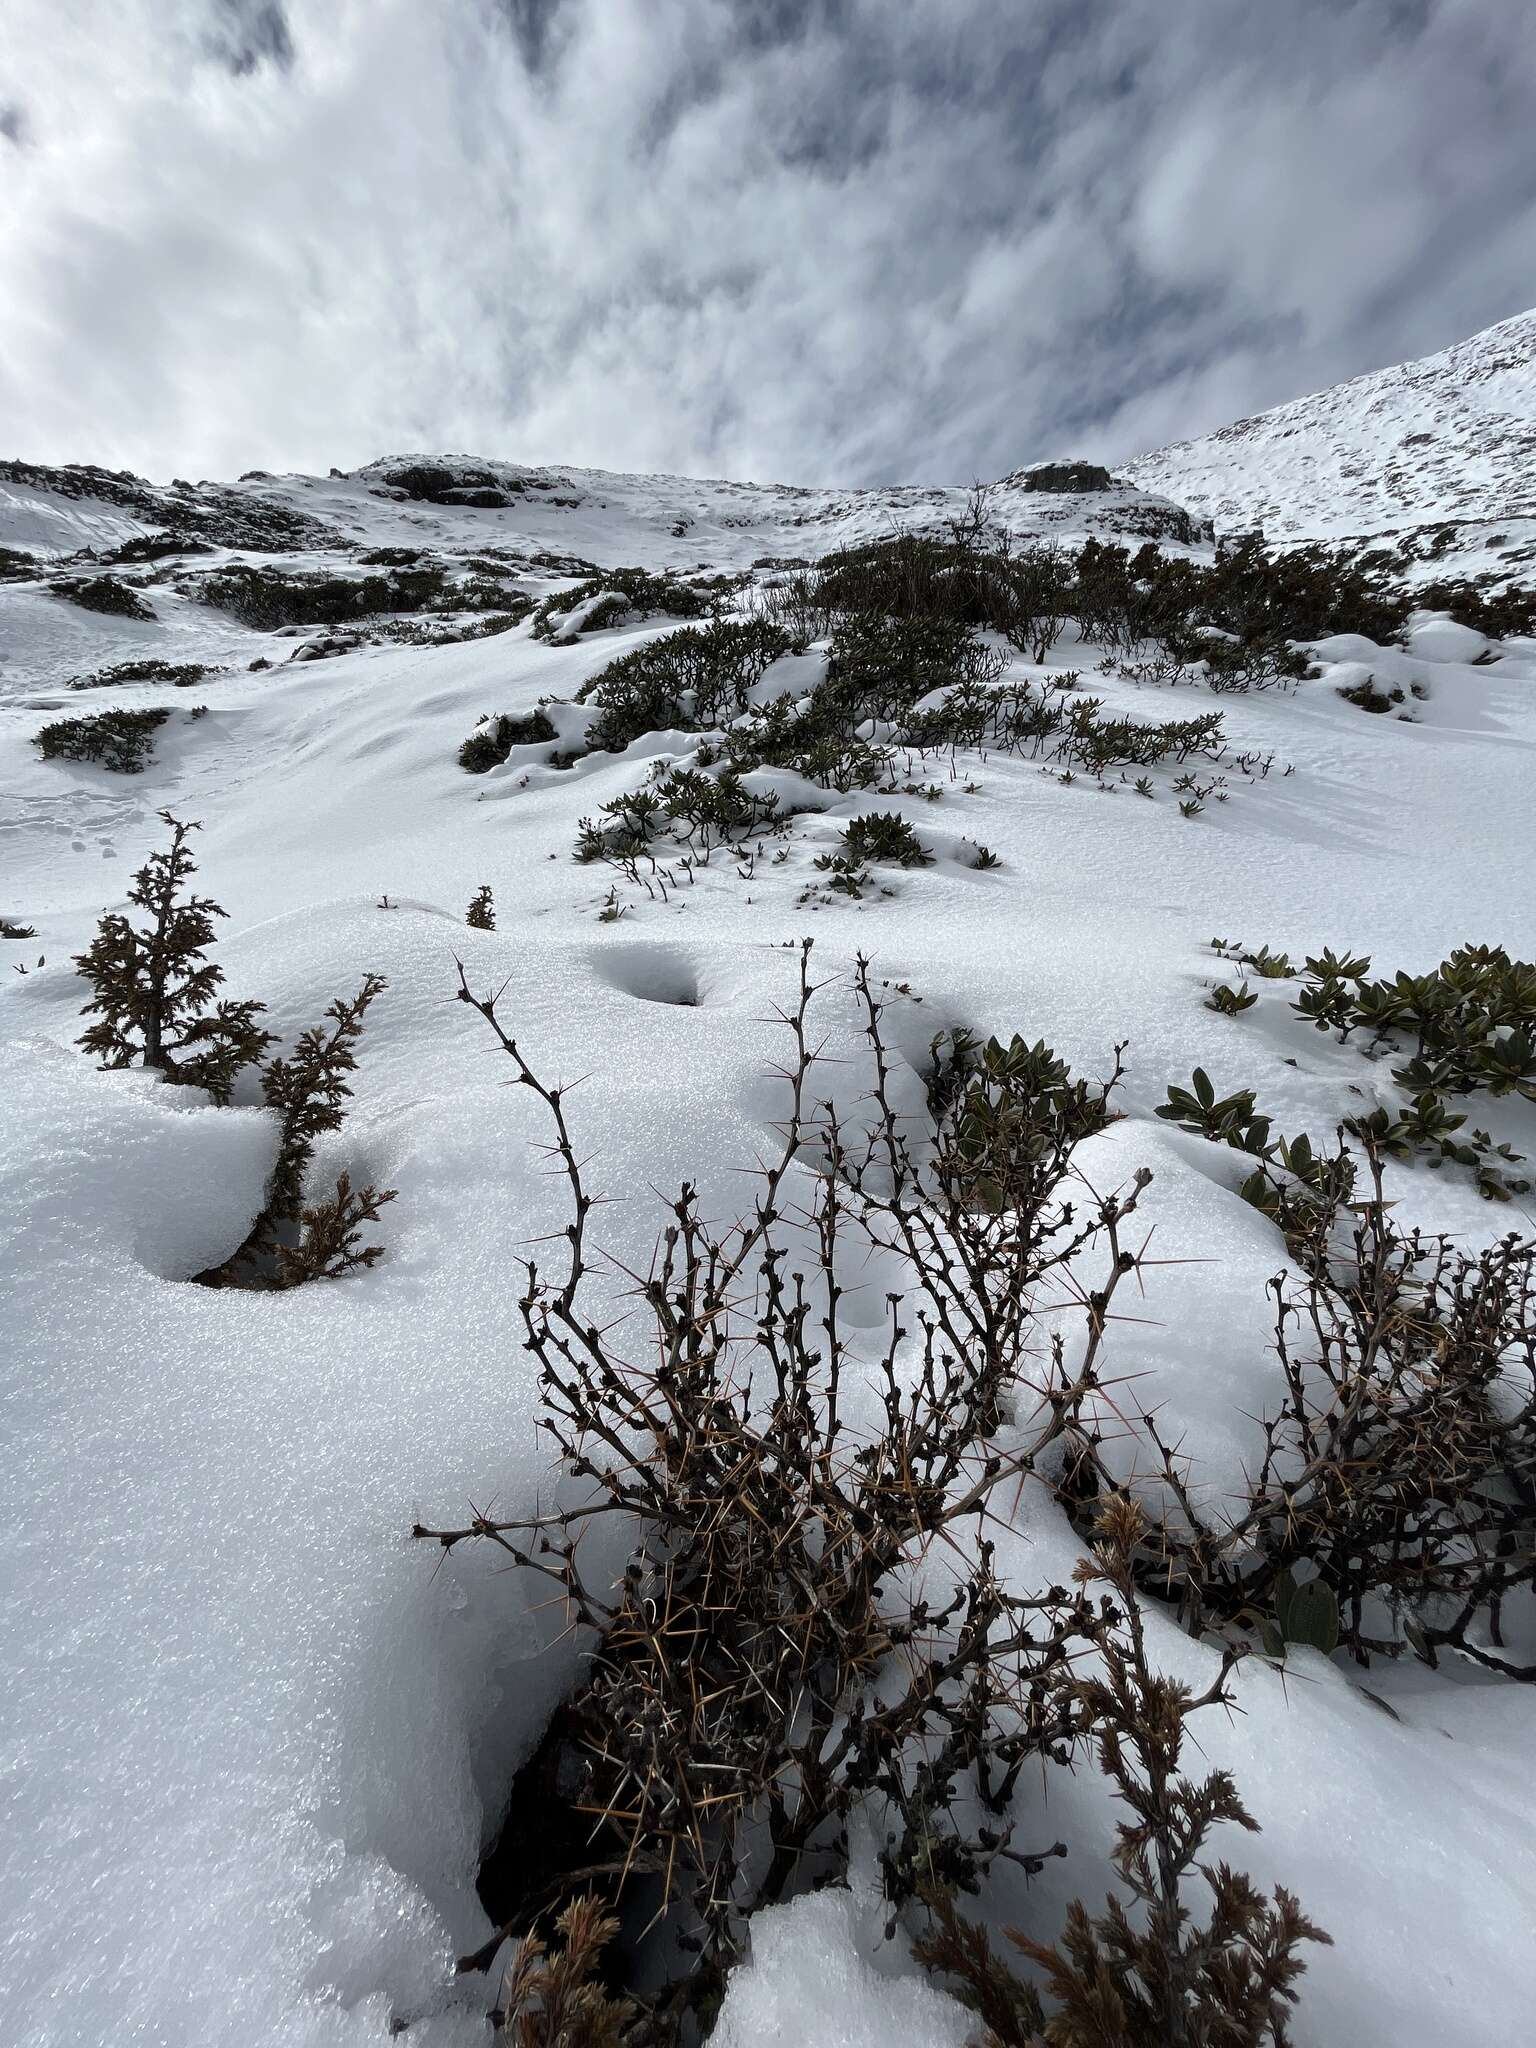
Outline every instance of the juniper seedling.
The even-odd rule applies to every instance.
[[[623,2048],[639,2010],[631,2000],[610,1997],[599,1975],[602,1952],[619,1933],[619,1920],[607,1914],[595,1893],[572,1900],[556,1922],[560,1946],[551,1947],[535,1934],[524,1935],[503,1989],[500,2033],[506,2048]]]
[[[472,928],[492,931],[496,929],[494,903],[491,889],[488,884],[482,884],[471,901],[466,913],[466,924]]]
[[[236,1076],[276,1040],[255,1022],[266,1006],[256,1000],[214,1000],[224,971],[205,956],[215,933],[214,919],[228,915],[210,898],[185,892],[196,867],[188,842],[199,824],[177,820],[168,810],[158,814],[173,834],[169,848],[153,854],[135,876],[127,900],[146,914],[148,924],[136,925],[122,912],[104,915],[91,946],[74,962],[94,993],[81,1014],[98,1016],[77,1042],[109,1069],[142,1064],[178,1082],[205,1087],[216,1102],[228,1103]]]
[[[1093,1560],[1078,1569],[1080,1584],[1106,1583],[1113,1597],[1102,1602],[1102,1675],[1077,1682],[1083,1717],[1094,1733],[1101,1767],[1134,1818],[1118,1825],[1113,1861],[1131,1904],[1112,1894],[1096,1920],[1080,1900],[1069,1905],[1064,1932],[1054,1945],[1011,1929],[1007,1939],[1043,1973],[1045,1996],[1017,1979],[980,1930],[965,1924],[943,1893],[930,1894],[936,1925],[915,1947],[927,1967],[949,1975],[1003,2048],[1282,2048],[1289,2040],[1288,2021],[1304,1966],[1299,1945],[1332,1941],[1281,1887],[1271,1903],[1240,1872],[1198,1860],[1212,1829],[1225,1824],[1258,1831],[1229,1773],[1215,1770],[1197,1784],[1180,1774],[1186,1720],[1206,1707],[1230,1702],[1225,1683],[1237,1654],[1228,1653],[1211,1685],[1200,1696],[1153,1669],[1130,1563],[1141,1538],[1141,1512],[1125,1495],[1115,1495],[1103,1506]],[[1197,1872],[1211,1892],[1209,1918],[1198,1924],[1185,1894]]]
[[[312,1027],[301,1034],[292,1055],[268,1060],[262,1073],[264,1102],[281,1115],[278,1151],[261,1211],[243,1243],[222,1265],[197,1276],[205,1285],[284,1288],[374,1265],[383,1254],[380,1246],[358,1249],[357,1234],[396,1193],[369,1185],[355,1192],[347,1174],[340,1175],[332,1198],[306,1205],[305,1185],[318,1137],[342,1125],[351,1088],[347,1078],[357,1067],[356,1050],[368,1008],[387,985],[383,977],[369,973],[350,1002],[338,997],[325,1013],[332,1028]]]

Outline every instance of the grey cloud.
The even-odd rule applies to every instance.
[[[214,18],[209,35],[211,53],[236,77],[245,77],[266,63],[286,71],[294,62],[294,48],[290,28],[280,0],[213,0]]]
[[[404,444],[621,467],[834,482],[971,478],[1061,452],[1117,458],[1454,338],[1535,301],[1536,179],[1521,114],[1536,98],[1536,56],[1515,9],[1468,0],[1300,0],[1260,9],[1218,0],[760,0],[287,0],[219,0],[239,63],[207,67],[208,0],[100,0],[99,35],[66,43],[56,0],[13,0],[18,85],[51,147],[29,149],[0,188],[0,441],[31,453],[193,475],[356,462]]]

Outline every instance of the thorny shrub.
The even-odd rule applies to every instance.
[[[1341,1641],[1361,1663],[1410,1650],[1431,1664],[1448,1652],[1509,1676],[1536,1680],[1536,1658],[1507,1649],[1504,1628],[1516,1608],[1522,1641],[1531,1639],[1536,1568],[1536,1245],[1512,1235],[1473,1256],[1442,1238],[1396,1230],[1382,1187],[1382,1153],[1365,1134],[1365,1195],[1343,1145],[1290,1221],[1289,1246],[1302,1271],[1272,1281],[1280,1398],[1263,1423],[1264,1451],[1243,1500],[1219,1517],[1198,1501],[1188,1475],[1153,1417],[1141,1416],[1136,1433],[1152,1452],[1147,1525],[1135,1557],[1139,1585],[1174,1603],[1190,1629],[1248,1627],[1281,1638],[1297,1590],[1315,1586],[1331,1620],[1325,1647]],[[1115,1484],[1091,1400],[1076,1405],[1061,1497],[1076,1514]],[[1214,1112],[1247,1116],[1235,1097]]]
[[[555,1584],[590,1641],[587,1674],[567,1710],[597,1868],[568,1874],[575,1887],[606,1871],[661,1886],[674,1971],[634,2038],[675,2040],[686,2016],[706,2022],[755,1908],[846,1869],[849,1819],[867,1806],[883,1817],[882,1875],[893,1913],[928,1887],[973,1889],[996,1856],[1038,1861],[1011,1844],[1008,1810],[1027,1764],[1069,1755],[1082,1730],[1074,1663],[1101,1631],[1091,1602],[1058,1586],[1025,1598],[1000,1583],[984,1531],[989,1507],[1071,1419],[1066,1389],[1027,1449],[1005,1457],[988,1439],[1021,1371],[1039,1301],[1052,1282],[1079,1305],[1088,1333],[1076,1375],[1091,1383],[1110,1298],[1137,1261],[1120,1237],[1148,1176],[1077,1211],[1064,1192],[1077,1133],[1092,1125],[1107,1094],[1075,1085],[1043,1049],[989,1049],[939,1081],[926,1139],[892,1107],[880,998],[861,963],[858,982],[874,1070],[868,1113],[849,1126],[813,1098],[810,952],[803,948],[782,1145],[764,1168],[752,1215],[724,1230],[707,1224],[691,1184],[679,1191],[651,1273],[638,1282],[640,1331],[593,1321],[582,1296],[591,1265],[589,1192],[559,1089],[535,1075],[490,998],[459,988],[548,1113],[572,1208],[565,1271],[552,1277],[530,1263],[521,1308],[568,1497],[545,1515],[415,1532],[446,1547],[481,1537]],[[854,1245],[888,1248],[912,1276],[915,1328],[894,1296],[875,1358],[860,1350],[842,1305],[846,1257]],[[603,1572],[582,1532],[606,1519],[623,1531],[629,1555],[616,1573]],[[1071,1269],[1092,1246],[1107,1258],[1102,1284],[1075,1289]],[[502,1934],[465,1965],[489,1968]]]

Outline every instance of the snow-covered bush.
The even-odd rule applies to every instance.
[[[59,578],[49,586],[54,594],[89,611],[141,621],[153,621],[156,616],[154,610],[133,586],[106,574],[93,577]]]
[[[1367,1192],[1355,1200],[1355,1169],[1341,1148],[1289,1216],[1289,1246],[1303,1269],[1300,1281],[1282,1272],[1271,1284],[1281,1394],[1263,1424],[1263,1451],[1243,1501],[1222,1518],[1198,1505],[1178,1455],[1149,1415],[1137,1424],[1158,1479],[1148,1485],[1149,1519],[1136,1548],[1136,1578],[1144,1591],[1174,1601],[1190,1630],[1255,1630],[1277,1648],[1294,1590],[1318,1584],[1337,1620],[1337,1639],[1362,1663],[1411,1651],[1432,1665],[1447,1650],[1510,1677],[1536,1681],[1536,1244],[1512,1235],[1474,1255],[1418,1231],[1398,1232],[1383,1191],[1382,1158],[1366,1133]],[[1080,1412],[1073,1422],[1068,1499],[1089,1500],[1115,1480],[1095,1424]]]
[[[587,736],[590,747],[618,753],[649,732],[671,729],[706,730],[745,711],[750,693],[772,663],[790,650],[787,636],[758,620],[719,620],[671,633],[618,658],[582,688],[577,699],[596,708]]]
[[[45,758],[92,762],[115,772],[130,774],[141,772],[153,755],[155,733],[171,718],[169,710],[162,708],[136,710],[118,708],[73,719],[53,721],[39,729],[33,740]]]
[[[485,773],[505,761],[515,746],[556,741],[558,737],[557,729],[544,711],[537,709],[521,716],[503,715],[485,719],[459,748],[458,763],[469,773]]]
[[[137,682],[162,682],[185,688],[213,672],[207,665],[200,663],[173,664],[159,659],[149,658],[118,663],[84,676],[74,678],[68,686],[73,690],[87,690]]]

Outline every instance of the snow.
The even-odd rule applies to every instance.
[[[1126,1117],[1083,1148],[1083,1171],[1110,1185],[1145,1163],[1159,1264],[1114,1350],[1115,1365],[1185,1442],[1201,1489],[1229,1493],[1254,1450],[1267,1393],[1273,1230],[1234,1195],[1239,1162],[1151,1114],[1197,1064],[1222,1088],[1251,1085],[1281,1131],[1325,1133],[1386,1076],[1290,1016],[1282,983],[1237,1023],[1204,1008],[1213,934],[1300,953],[1349,946],[1386,971],[1426,968],[1470,938],[1536,958],[1536,643],[1487,644],[1448,620],[1420,617],[1404,651],[1341,637],[1314,650],[1323,673],[1290,692],[1214,698],[1094,674],[1099,651],[1062,641],[1046,666],[1143,719],[1221,709],[1233,746],[1276,756],[1272,771],[1186,821],[1161,771],[1152,803],[992,757],[925,800],[804,789],[788,862],[745,881],[718,863],[663,905],[621,883],[622,919],[598,920],[610,877],[569,860],[576,821],[694,742],[678,733],[555,771],[530,747],[481,778],[454,759],[477,718],[569,696],[656,621],[553,647],[514,633],[445,647],[383,646],[286,666],[290,646],[156,586],[153,626],[84,613],[24,584],[0,587],[0,911],[39,935],[4,952],[0,1225],[4,1394],[0,2014],[17,2048],[140,2040],[164,2048],[364,2048],[402,2021],[425,2048],[483,2048],[485,1985],[450,1963],[489,1932],[472,1881],[516,1770],[576,1668],[558,1616],[471,1547],[444,1558],[409,1543],[412,1521],[531,1507],[550,1478],[516,1306],[518,1255],[565,1220],[532,1103],[454,992],[456,956],[476,989],[495,987],[535,1069],[562,1080],[612,1256],[643,1269],[668,1190],[690,1177],[718,1216],[743,1202],[742,1171],[772,1140],[794,941],[814,933],[818,973],[845,972],[859,949],[914,995],[891,1012],[904,1061],[953,1024],[1047,1039],[1080,1073],[1100,1073],[1127,1037]],[[1377,2039],[1417,2048],[1522,2038],[1535,1996],[1536,1820],[1525,1693],[1465,1673],[1376,1668],[1367,1681],[1306,1656],[1238,1674],[1238,1713],[1197,1723],[1202,1756],[1231,1766],[1264,1832],[1216,1850],[1298,1895],[1337,1943],[1311,1956],[1294,2037],[1301,2048]],[[83,990],[69,963],[162,833],[160,806],[198,820],[199,883],[231,913],[216,948],[231,995],[259,995],[289,1037],[373,970],[389,980],[364,1033],[354,1109],[317,1164],[399,1189],[379,1228],[386,1259],[356,1281],[279,1296],[205,1292],[186,1281],[239,1242],[257,1204],[273,1141],[266,1114],[97,1070],[73,1047]],[[489,512],[400,502],[359,476],[242,485],[382,545],[551,549],[615,564],[739,566],[957,513],[963,492],[821,493],[569,471]],[[960,2048],[972,2022],[880,1935],[880,1905],[856,1885],[762,1914],[715,2036],[732,2047],[813,2039],[828,2048]],[[1032,1888],[1000,1876],[987,1916],[1052,1931],[1068,1898],[1103,1893],[1114,1812],[1095,1772],[1022,1793],[1021,1833],[1070,1844]],[[39,759],[30,736],[50,715],[193,700],[208,716],[168,727],[141,777]],[[800,898],[842,820],[895,808],[941,857],[860,903]],[[118,508],[7,486],[0,545],[78,545],[142,528]],[[1400,1215],[1478,1242],[1531,1216],[1486,1210],[1464,1176],[1394,1169]],[[1067,1576],[1077,1545],[1055,1510],[1026,1495],[999,1543],[1002,1567],[1030,1586]],[[1101,502],[1017,494],[1019,532],[1122,533],[1151,503],[1126,490]],[[131,654],[220,665],[190,693],[152,684],[73,697],[64,683]],[[818,999],[839,1099],[857,1098],[857,1015],[845,985]],[[1159,1660],[1203,1686],[1213,1654],[1153,1616]],[[1364,714],[1337,693],[1366,674],[1403,689],[1411,719]],[[481,882],[494,889],[498,930],[467,930],[462,912]],[[1533,1137],[1524,1106],[1490,1105],[1495,1136]],[[798,691],[814,678],[814,655],[775,680]],[[876,1320],[884,1276],[861,1279]],[[1004,865],[974,872],[976,841]]]
[[[823,1891],[765,1911],[754,1922],[751,1960],[733,1976],[712,2040],[722,2048],[798,2048],[807,2038],[808,2015],[815,2014],[817,2048],[884,2048],[896,2041],[913,2048],[965,2048],[974,2028],[964,2009],[929,1985],[920,1975],[888,1973],[893,1951],[881,1941],[885,1915],[878,1897],[865,1892]]]

